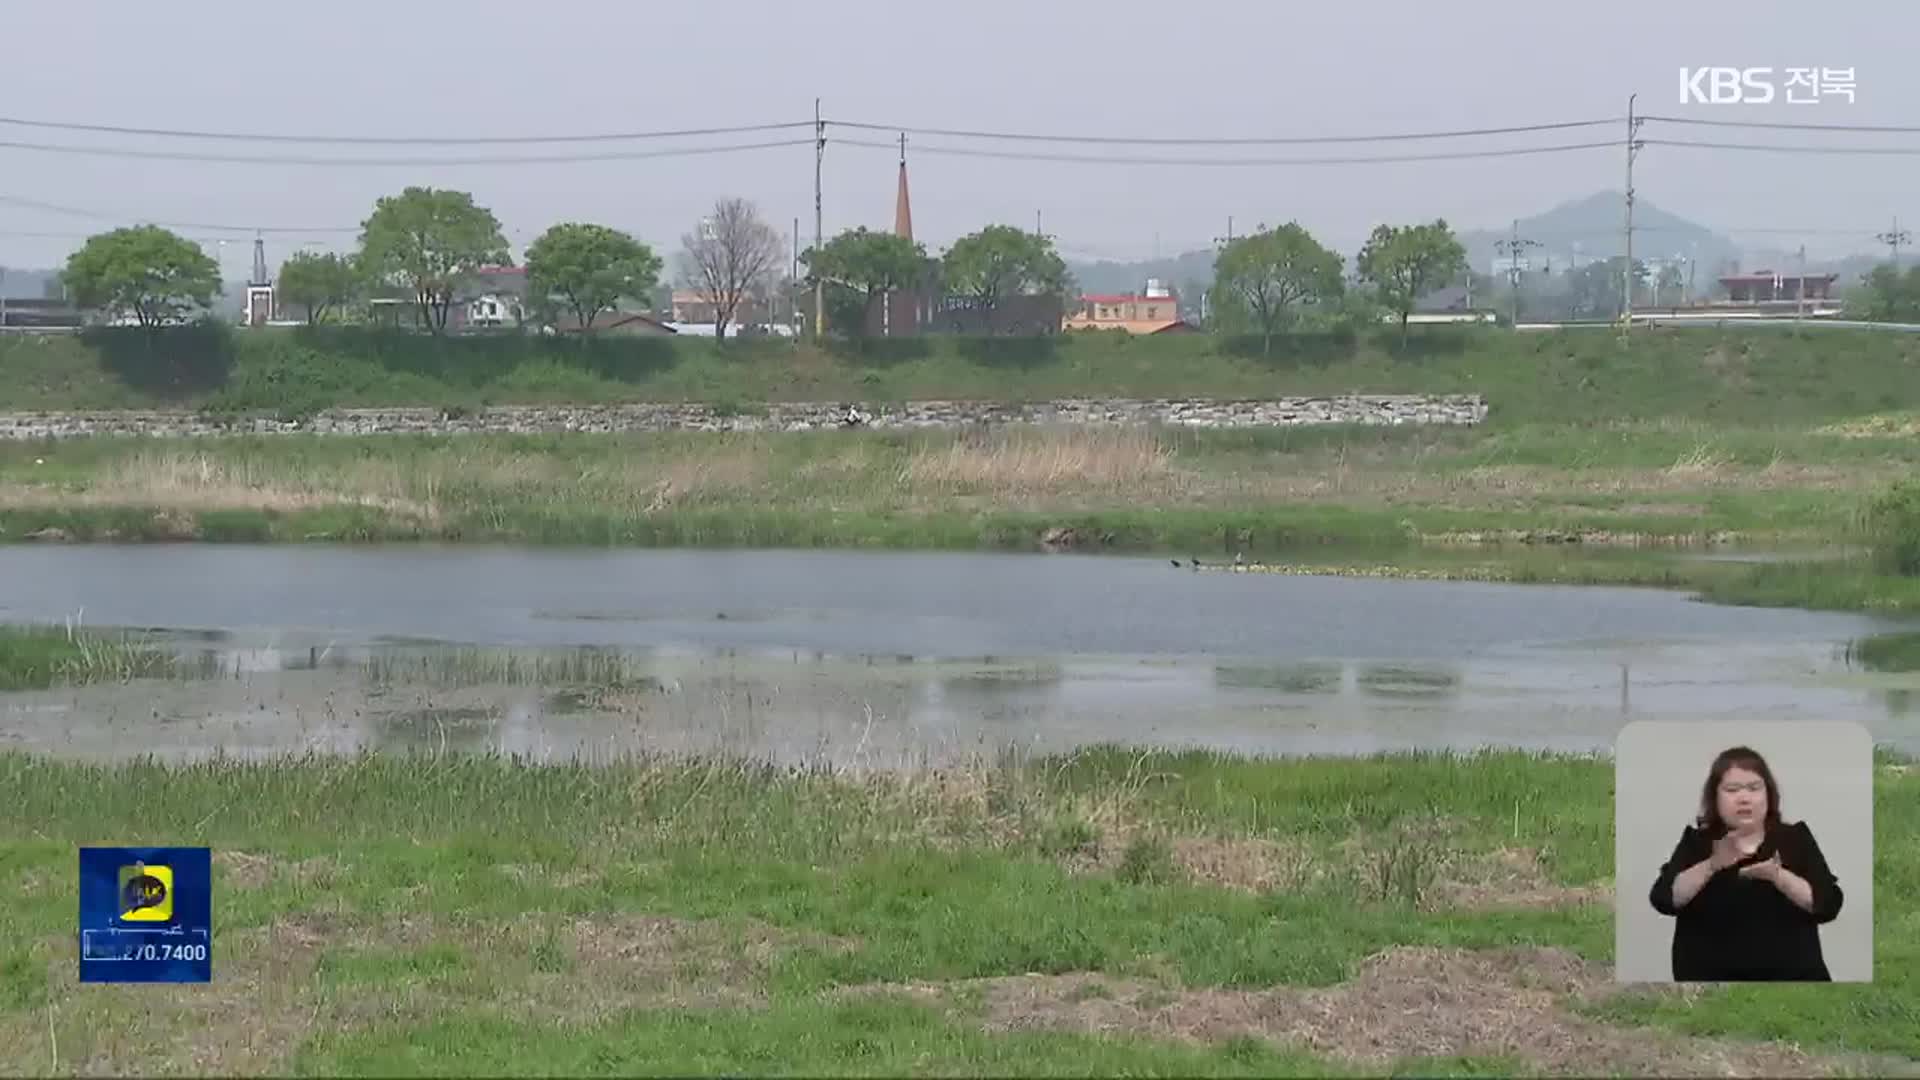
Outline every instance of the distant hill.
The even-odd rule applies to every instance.
[[[1537,264],[1548,261],[1557,271],[1577,258],[1581,264],[1622,254],[1625,202],[1620,191],[1602,191],[1518,220],[1520,238],[1534,240],[1543,246],[1529,250],[1527,258]],[[1712,272],[1741,258],[1741,249],[1732,239],[1659,208],[1642,196],[1635,197],[1635,254],[1638,259],[1678,256],[1695,259],[1702,272]],[[1459,233],[1476,272],[1489,272],[1494,259],[1502,257],[1497,244],[1511,236],[1511,229],[1476,229]]]
[[[1197,306],[1201,295],[1212,282],[1215,251],[1190,251],[1170,258],[1125,262],[1106,260],[1091,262],[1067,262],[1078,289],[1081,293],[1131,293],[1143,289],[1148,279],[1157,279],[1178,291],[1183,306]]]

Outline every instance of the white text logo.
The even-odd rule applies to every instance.
[[[1682,67],[1680,71],[1680,100],[1682,104],[1734,104],[1763,105],[1782,100],[1789,104],[1816,104],[1824,100],[1840,98],[1851,104],[1855,96],[1855,68],[1784,68],[1779,76],[1772,67]]]

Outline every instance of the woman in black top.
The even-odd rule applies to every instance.
[[[1675,981],[1830,981],[1817,928],[1833,920],[1842,908],[1843,894],[1806,823],[1783,824],[1779,788],[1764,758],[1748,747],[1726,749],[1714,760],[1702,792],[1701,813],[1694,826],[1686,828],[1650,892],[1651,905],[1662,914],[1677,919],[1671,951]]]

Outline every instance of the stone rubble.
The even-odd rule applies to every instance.
[[[924,401],[887,405],[817,402],[720,409],[701,404],[633,404],[578,406],[496,406],[459,413],[433,408],[337,409],[297,421],[262,417],[225,417],[186,411],[134,411],[0,413],[0,439],[29,440],[100,436],[198,437],[252,434],[319,434],[323,435],[452,434],[644,433],[677,430],[726,431],[798,431],[855,427],[880,430],[958,428],[1012,425],[1159,425],[1211,428],[1282,427],[1312,425],[1473,425],[1485,421],[1488,407],[1478,395],[1357,395],[1332,397],[1298,397],[1259,401],[1160,400],[1073,400],[1027,403]]]

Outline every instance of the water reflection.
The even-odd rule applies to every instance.
[[[1849,642],[1845,655],[1850,665],[1855,663],[1869,671],[1893,673],[1920,672],[1920,632],[1877,635]]]
[[[1344,666],[1338,663],[1318,662],[1258,665],[1216,664],[1215,669],[1215,684],[1224,689],[1275,690],[1293,694],[1339,693],[1344,683]]]
[[[1680,642],[1517,648],[1450,662],[1110,656],[1026,657],[992,654],[966,661],[901,654],[847,655],[779,647],[506,648],[428,647],[418,643],[343,647],[323,638],[233,636],[214,642],[177,634],[173,647],[213,677],[0,695],[0,744],[88,757],[279,753],[288,751],[503,752],[539,758],[717,751],[792,762],[820,760],[881,765],[935,762],[1006,750],[1061,752],[1096,743],[1215,748],[1247,753],[1368,753],[1398,749],[1458,749],[1492,745],[1581,750],[1606,749],[1627,719],[1799,718],[1863,721],[1881,739],[1920,753],[1920,732],[1911,721],[1919,678],[1866,666],[1887,663],[1885,644]]]
[[[1461,677],[1457,669],[1441,666],[1391,665],[1361,665],[1357,675],[1357,685],[1366,693],[1379,697],[1395,699],[1441,699],[1456,696],[1461,688]]]
[[[370,724],[373,747],[378,750],[408,752],[466,752],[483,751],[494,747],[493,738],[497,731],[499,715],[496,710],[483,707],[453,707],[416,709],[379,715]]]

